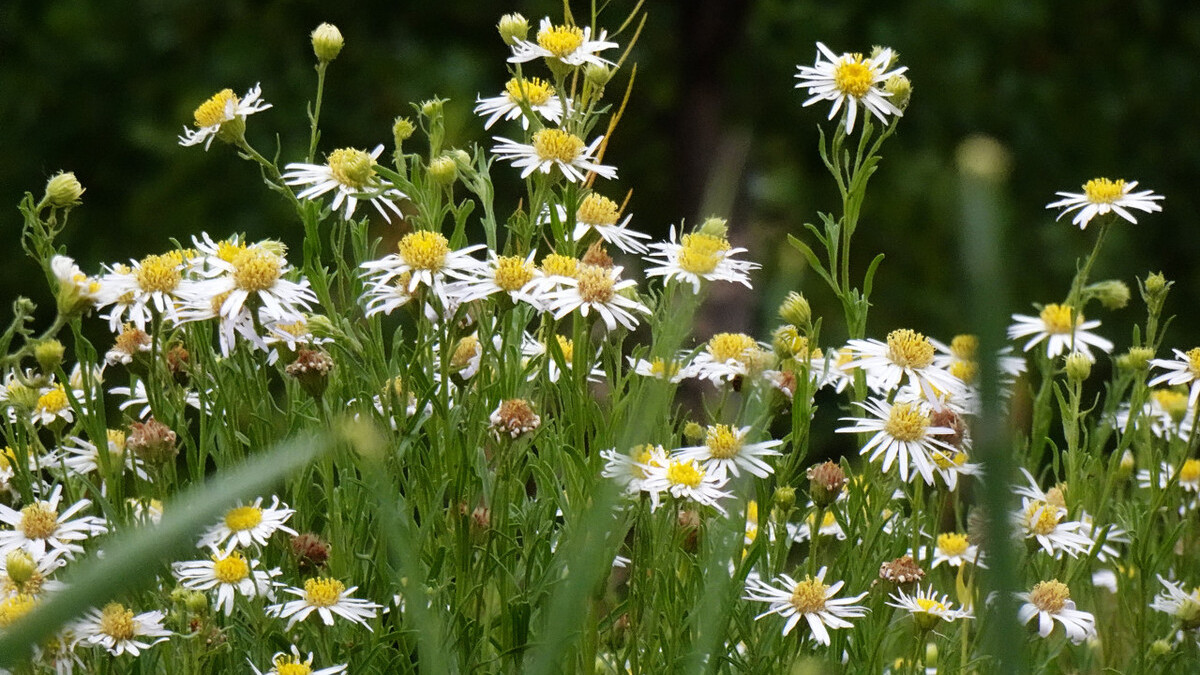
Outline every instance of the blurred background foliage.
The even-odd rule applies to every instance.
[[[803,93],[793,88],[795,65],[813,63],[818,39],[837,52],[893,46],[915,85],[913,100],[873,182],[856,241],[858,275],[876,251],[888,254],[877,281],[868,334],[882,338],[890,329],[909,326],[945,340],[964,329],[954,151],[973,132],[994,136],[1011,151],[1006,259],[1019,312],[1064,298],[1075,261],[1095,240],[1043,208],[1058,190],[1076,190],[1092,176],[1124,177],[1166,196],[1163,212],[1115,229],[1093,278],[1119,278],[1130,284],[1156,269],[1178,282],[1167,312],[1180,314],[1166,345],[1191,348],[1200,322],[1190,311],[1200,299],[1200,236],[1193,224],[1200,163],[1200,126],[1192,120],[1200,97],[1200,4],[1145,0],[1000,3],[983,0],[815,3],[790,0],[650,1],[645,30],[632,57],[638,69],[632,100],[605,160],[620,167],[620,182],[600,188],[615,199],[632,189],[633,226],[663,236],[670,225],[715,213],[730,217],[733,238],[763,264],[752,294],[720,287],[709,303],[711,319],[697,334],[742,328],[764,336],[774,323],[775,300],[788,290],[802,287],[826,322],[825,345],[845,338],[840,309],[784,238],[823,211],[837,211],[836,192],[816,153],[818,124],[831,129],[825,104],[802,109]],[[500,14],[518,10],[531,19],[563,16],[559,2],[319,2],[304,0],[6,0],[0,8],[0,204],[9,204],[1,221],[9,256],[0,268],[1,299],[22,294],[49,300],[30,262],[19,259],[17,200],[59,170],[73,170],[88,189],[63,241],[85,270],[162,250],[199,232],[278,237],[295,246],[301,233],[282,199],[262,189],[257,169],[217,142],[209,152],[178,146],[176,138],[200,102],[226,86],[240,95],[258,81],[273,109],[251,118],[247,138],[265,154],[279,148],[281,162],[301,160],[308,140],[305,106],[316,88],[308,33],[323,20],[339,25],[347,44],[327,80],[321,150],[389,144],[391,121],[425,98],[446,97],[448,142],[462,148],[516,132],[513,125],[485,130],[471,111],[477,95],[496,96],[505,82],[508,51],[493,29]],[[1136,299],[1127,309],[1102,313],[1104,335],[1127,347],[1129,325],[1144,315]],[[507,167],[497,167],[501,210],[515,208],[519,185]],[[605,7],[600,24],[614,30],[633,2],[614,0]],[[627,68],[609,86],[610,99],[619,100],[630,75]]]

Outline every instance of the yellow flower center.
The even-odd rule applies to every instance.
[[[545,161],[557,161],[565,163],[572,163],[579,155],[586,145],[581,139],[574,135],[559,129],[546,128],[534,133],[532,145],[539,159]]]
[[[1053,532],[1061,519],[1060,509],[1043,501],[1035,501],[1030,503],[1026,510],[1025,517],[1027,529],[1034,534],[1047,535]]]
[[[1040,582],[1034,586],[1029,595],[1029,600],[1037,609],[1051,613],[1057,613],[1064,607],[1065,603],[1071,596],[1067,586],[1055,579],[1053,580]]]
[[[263,520],[261,508],[254,506],[241,506],[232,509],[227,512],[224,520],[226,525],[231,531],[238,532],[252,529],[258,526]]]
[[[361,190],[368,185],[374,174],[373,166],[375,162],[367,152],[352,148],[343,148],[336,150],[329,154],[327,161],[332,177],[343,185],[356,190]]]
[[[953,453],[949,453],[941,451],[934,451],[931,456],[938,467],[944,470],[952,467],[964,465],[969,458],[966,453],[959,451]]]
[[[967,552],[969,543],[968,537],[964,534],[960,533],[944,533],[938,535],[937,542],[937,549],[947,556],[961,556]]]
[[[729,242],[724,238],[702,233],[684,234],[681,239],[681,247],[678,254],[678,265],[682,270],[696,274],[707,274],[713,272],[724,258],[725,254],[730,248]]]
[[[844,60],[835,67],[833,79],[838,90],[844,94],[857,98],[862,98],[868,93],[875,79],[875,72],[865,63],[861,54],[852,54],[849,60]]]
[[[290,335],[296,338],[301,338],[307,335],[309,331],[305,320],[301,319],[296,322],[284,324],[275,324],[274,328]]]
[[[326,578],[310,578],[305,581],[305,599],[308,604],[315,607],[328,607],[336,605],[345,589],[344,584],[336,579]]]
[[[1080,322],[1083,318],[1077,317],[1072,321],[1073,309],[1068,305],[1050,304],[1045,306],[1040,313],[1040,317],[1047,332],[1055,334],[1069,334],[1073,332],[1074,325]]]
[[[741,437],[728,425],[718,424],[707,428],[705,441],[712,457],[716,459],[729,459],[738,455],[742,447]]]
[[[61,412],[69,407],[69,400],[66,394],[63,386],[59,384],[42,394],[38,399],[36,405],[36,411],[56,414]]]
[[[572,257],[554,253],[550,253],[542,260],[541,267],[542,272],[549,276],[556,276],[575,277],[578,266],[578,260]]]
[[[612,300],[615,293],[613,280],[607,269],[598,266],[585,264],[580,266],[578,274],[578,291],[583,302],[605,304]]]
[[[451,366],[457,369],[465,368],[469,364],[471,360],[475,358],[479,352],[480,343],[476,336],[468,336],[463,338],[459,341],[451,358]]]
[[[133,611],[126,609],[123,605],[114,602],[105,606],[102,611],[99,626],[99,631],[118,641],[130,640],[135,636],[134,615]]]
[[[649,369],[652,376],[659,377],[671,377],[678,373],[681,367],[679,363],[672,361],[665,361],[661,358],[656,357],[651,360]]]
[[[917,605],[922,613],[928,613],[932,611],[944,612],[948,609],[943,603],[929,598],[918,597],[916,600]]]
[[[36,599],[33,595],[27,594],[15,594],[7,597],[0,601],[0,628],[4,628],[9,626],[17,620],[31,611],[36,604]]]
[[[50,509],[46,502],[39,502],[22,508],[19,528],[27,539],[46,539],[52,536],[58,528],[58,516],[56,512]]]
[[[1188,360],[1189,370],[1194,377],[1200,377],[1200,347],[1189,350],[1185,355]]]
[[[1097,204],[1110,204],[1115,202],[1125,193],[1125,180],[1112,181],[1106,178],[1095,178],[1087,182],[1083,187],[1084,193],[1090,203]]]
[[[417,231],[405,235],[400,241],[398,245],[399,254],[407,265],[417,270],[424,270],[437,271],[441,269],[449,252],[448,240],[440,233],[429,231]]]
[[[233,277],[237,288],[249,292],[255,292],[264,291],[272,288],[280,276],[282,263],[278,256],[257,248],[249,248],[237,254],[232,262],[234,268]]]
[[[887,337],[888,357],[894,364],[902,367],[919,369],[929,366],[933,361],[935,350],[932,344],[923,334],[907,329],[901,329],[890,332]]]
[[[555,91],[553,86],[539,78],[524,79],[518,78],[511,78],[505,86],[509,100],[515,103],[525,100],[532,107],[540,106],[546,104]]]
[[[583,44],[583,31],[579,27],[562,25],[564,26],[551,26],[540,30],[537,36],[538,45],[551,53],[557,58],[561,59],[570,55]]]
[[[970,383],[974,382],[978,374],[978,363],[971,360],[960,360],[952,363],[949,368],[950,373],[965,383]]]
[[[821,581],[810,576],[806,576],[805,580],[797,583],[793,590],[790,602],[797,612],[804,614],[816,613],[824,610],[826,603],[826,593],[827,587]]]
[[[556,335],[556,339],[565,363],[570,364],[573,362],[573,340],[560,335]]]
[[[756,341],[748,335],[740,333],[719,333],[711,338],[706,346],[707,350],[716,361],[725,362],[743,358],[747,352],[756,347]]]
[[[971,360],[975,358],[978,351],[979,340],[977,336],[966,334],[954,336],[951,342],[950,347],[950,351],[956,358],[966,360]]]
[[[605,226],[614,225],[620,216],[618,206],[614,201],[595,193],[589,193],[581,202],[577,211],[576,218],[580,222],[595,226]]]
[[[228,263],[232,263],[238,254],[246,250],[246,244],[232,240],[224,240],[217,244],[216,254],[218,259]]]
[[[1172,419],[1177,424],[1182,421],[1187,412],[1188,404],[1188,398],[1187,394],[1171,389],[1157,389],[1151,393],[1155,401]]]
[[[226,111],[228,105],[231,100],[236,108],[238,98],[231,89],[226,88],[215,94],[194,110],[194,123],[199,128],[209,127],[220,124],[227,120]]]
[[[310,663],[300,661],[298,656],[279,656],[274,661],[275,671],[277,675],[309,675],[313,672]]]
[[[884,431],[897,440],[908,442],[916,441],[922,439],[929,424],[929,418],[913,403],[898,403],[892,407],[887,421],[884,426]]]
[[[503,291],[514,292],[519,290],[535,276],[535,267],[523,258],[516,256],[502,256],[497,259],[494,275],[494,281]]]
[[[249,566],[244,557],[239,552],[235,551],[225,558],[219,558],[216,554],[212,558],[214,562],[213,575],[219,581],[226,584],[233,584],[246,579],[249,575]]]
[[[667,467],[666,478],[673,485],[685,485],[694,489],[699,487],[705,474],[703,470],[696,467],[691,459],[683,462],[677,461],[671,461]]]
[[[1200,482],[1200,460],[1194,459],[1187,459],[1184,463],[1181,469],[1179,479],[1179,484],[1189,484],[1194,485]]]
[[[141,260],[140,264],[135,273],[135,278],[140,288],[146,292],[157,292],[168,293],[174,291],[181,281],[182,277],[179,267],[183,257],[175,252],[162,255],[150,255]]]

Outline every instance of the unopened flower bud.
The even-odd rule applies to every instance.
[[[1124,366],[1130,370],[1137,371],[1143,371],[1147,370],[1149,366],[1149,361],[1154,357],[1154,350],[1148,347],[1131,347],[1125,357]]]
[[[1168,282],[1162,273],[1150,273],[1143,283],[1143,288],[1148,295],[1155,296],[1164,294],[1174,282]]]
[[[1066,357],[1064,370],[1068,379],[1077,382],[1081,382],[1087,379],[1090,375],[1094,361],[1092,357],[1083,352],[1076,351],[1071,353]]]
[[[698,230],[699,233],[723,239],[727,237],[728,231],[727,220],[716,216],[706,219]]]
[[[1135,467],[1135,459],[1131,450],[1126,449],[1122,455],[1118,467],[1118,477],[1125,479],[1132,475]]]
[[[45,199],[49,205],[55,208],[64,208],[77,205],[85,189],[77,179],[73,172],[61,172],[48,180],[46,188]]]
[[[830,460],[822,464],[811,467],[807,470],[806,474],[810,482],[810,496],[816,506],[823,508],[835,502],[845,486],[847,481],[845,473],[841,467]]]
[[[913,87],[910,80],[904,74],[898,74],[890,77],[884,82],[884,91],[891,95],[889,100],[894,106],[902,111],[905,110],[910,101],[912,93]]]
[[[458,168],[453,158],[447,155],[443,155],[432,160],[429,165],[428,171],[429,175],[433,182],[439,185],[446,186],[451,184],[458,178]]]
[[[146,422],[135,422],[130,425],[130,431],[125,446],[137,457],[147,463],[153,465],[163,464],[174,459],[178,453],[176,445],[177,438],[176,433],[151,416]]]
[[[62,364],[65,350],[64,345],[59,341],[55,339],[49,339],[37,343],[34,348],[34,356],[43,372],[48,374],[52,373]]]
[[[209,608],[209,602],[207,596],[202,592],[191,589],[184,597],[184,604],[187,610],[194,614],[201,614],[206,612]]]
[[[415,126],[408,117],[400,116],[394,119],[392,130],[395,147],[399,150],[402,146],[403,142],[412,137],[415,131]]]
[[[445,100],[436,98],[425,101],[420,104],[420,110],[422,115],[427,118],[433,119],[441,116]]]
[[[1165,639],[1158,639],[1150,644],[1150,652],[1152,656],[1162,657],[1171,654],[1174,648],[1171,642]]]
[[[327,63],[333,60],[338,56],[344,45],[344,39],[339,29],[334,25],[327,23],[321,23],[311,34],[311,40],[314,53],[321,63]]]
[[[806,298],[798,292],[792,291],[787,294],[778,311],[780,318],[788,322],[800,330],[806,330],[811,321],[811,308]]]
[[[22,549],[18,548],[8,553],[5,560],[6,572],[9,579],[16,587],[21,588],[38,573],[36,563],[30,554]]]
[[[1104,307],[1111,310],[1123,308],[1127,305],[1131,295],[1128,285],[1118,280],[1107,280],[1092,284],[1086,287],[1084,292],[1089,297],[1099,300]]]
[[[584,74],[586,81],[598,88],[603,88],[612,77],[612,72],[606,65],[589,63],[584,70]]]
[[[500,35],[505,44],[512,46],[518,41],[523,41],[527,39],[530,28],[528,20],[522,15],[518,13],[507,14],[502,16],[498,23],[497,28]]]
[[[683,431],[684,436],[689,442],[698,443],[704,440],[707,434],[705,427],[694,421],[690,421],[685,424]]]
[[[775,508],[785,513],[791,509],[796,504],[796,492],[794,487],[790,486],[777,486],[773,495],[773,504]]]

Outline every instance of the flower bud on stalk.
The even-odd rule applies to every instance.
[[[344,39],[339,29],[334,25],[327,23],[321,23],[311,34],[311,41],[314,52],[320,63],[329,63],[338,56],[344,45]]]

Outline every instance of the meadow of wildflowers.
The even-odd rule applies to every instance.
[[[990,254],[998,215],[988,202],[1006,158],[987,138],[965,143],[959,156],[972,304],[959,334],[930,337],[917,326],[876,326],[868,319],[881,253],[860,269],[851,253],[870,179],[914,99],[908,69],[890,48],[840,53],[822,42],[798,58],[794,88],[841,202],[792,228],[788,241],[812,271],[806,293],[836,297],[841,316],[816,316],[798,287],[780,304],[776,328],[759,336],[725,327],[697,336],[693,317],[714,285],[756,285],[756,251],[730,243],[738,223],[721,215],[675,224],[662,242],[643,232],[608,144],[628,113],[636,70],[627,59],[646,17],[637,9],[627,16],[500,17],[495,53],[511,76],[472,104],[490,143],[460,149],[446,140],[444,109],[461,103],[431,97],[389,123],[372,147],[339,147],[321,134],[322,92],[347,41],[328,23],[311,32],[317,77],[306,156],[279,157],[271,141],[272,96],[258,84],[221,89],[199,104],[179,135],[177,152],[206,153],[213,165],[246,160],[262,171],[263,199],[287,202],[305,236],[299,250],[214,227],[184,242],[164,232],[154,254],[83,270],[57,240],[89,195],[71,172],[22,199],[22,247],[54,293],[54,320],[43,326],[23,297],[0,340],[4,446],[0,454],[0,667],[14,673],[395,673],[1186,672],[1199,667],[1200,571],[1195,564],[1200,348],[1164,341],[1171,281],[1142,269],[1136,286],[1092,276],[1111,228],[1150,227],[1165,198],[1129,179],[1084,176],[1080,193],[1049,186],[1045,227],[1066,227],[1093,246],[1059,297],[1005,299]],[[820,463],[811,425],[826,419],[858,452]],[[1095,317],[1137,301],[1145,320],[1124,328]],[[523,192],[497,196],[492,175],[519,176]]]

